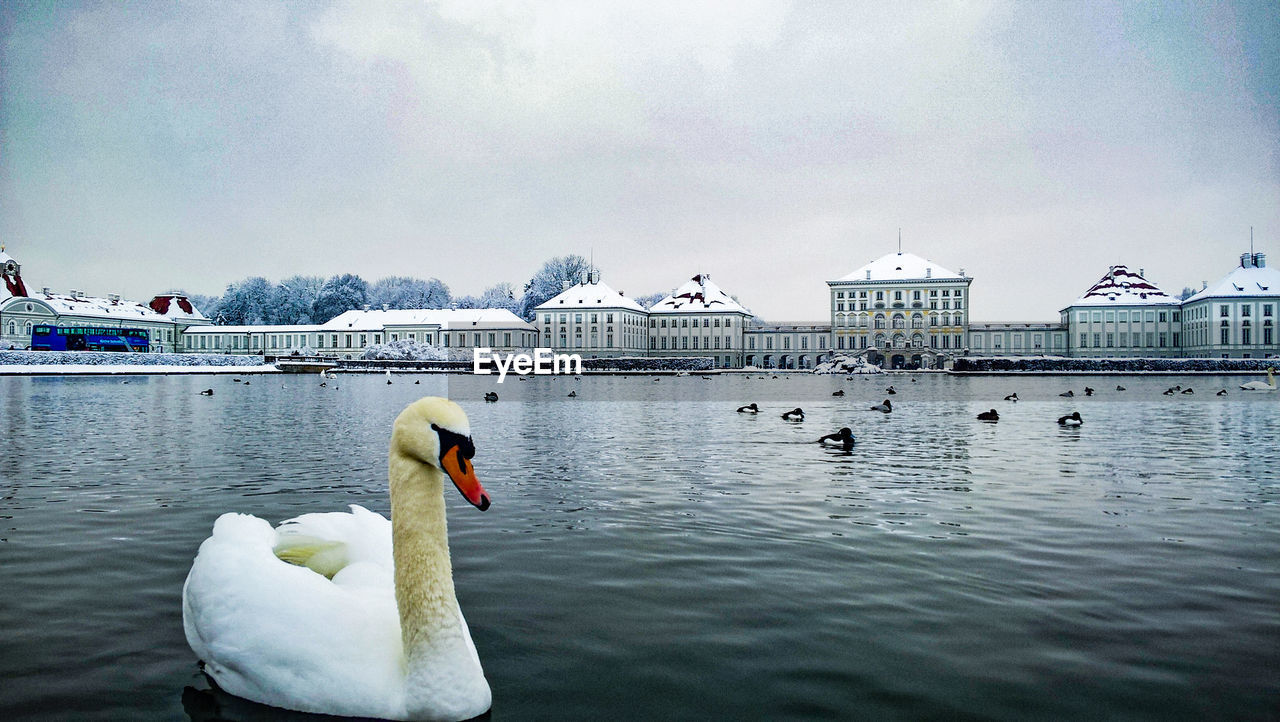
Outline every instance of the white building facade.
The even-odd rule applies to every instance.
[[[752,314],[712,281],[709,274],[701,273],[693,277],[649,308],[649,356],[678,357],[711,357],[718,368],[741,368],[744,364],[743,337]]]
[[[1280,355],[1280,338],[1276,331],[1276,319],[1280,309],[1280,270],[1267,267],[1263,253],[1241,254],[1239,266],[1215,284],[1206,287],[1182,302],[1183,353],[1187,356],[1221,358],[1271,358]]]
[[[1135,357],[1177,357],[1183,355],[1181,344],[1181,303],[1145,278],[1144,269],[1132,270],[1124,265],[1115,265],[1096,283],[1070,305],[1060,311],[1062,324],[1068,328],[1068,355],[1076,357],[1103,357],[1112,358]]]
[[[566,353],[578,353],[584,358],[606,358],[647,356],[649,347],[649,313],[643,306],[601,281],[599,271],[594,271],[579,283],[571,285],[567,282],[561,292],[534,309],[539,341],[538,346]]]
[[[899,251],[882,257],[839,279],[828,281],[833,352],[839,354],[866,356],[870,362],[894,368],[937,368],[949,359],[964,354],[969,322],[969,289],[972,279],[919,256]]]

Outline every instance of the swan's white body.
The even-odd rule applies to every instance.
[[[1277,387],[1273,373],[1273,369],[1269,368],[1267,372],[1268,382],[1255,381],[1249,382],[1240,386],[1241,390],[1252,391],[1275,391]]]
[[[205,663],[205,670],[226,692],[269,705],[308,712],[402,720],[462,720],[487,712],[492,695],[454,593],[444,517],[443,472],[418,458],[440,456],[434,448],[419,456],[397,452],[397,439],[430,432],[400,433],[401,421],[420,401],[398,418],[391,454],[392,521],[356,505],[349,512],[305,514],[274,529],[265,520],[242,514],[223,514],[215,523],[213,533],[201,546],[183,589],[183,622],[188,644]],[[306,563],[301,567],[280,557]]]

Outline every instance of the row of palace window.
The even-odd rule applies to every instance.
[[[781,350],[792,350],[792,336],[788,335],[781,335]],[[810,347],[809,343],[810,337],[806,335],[802,335],[798,337],[799,345],[799,350],[808,350]],[[764,335],[764,350],[770,350],[774,349],[774,335]],[[827,347],[827,336],[820,334],[817,338],[817,350],[825,350]],[[750,350],[756,350],[756,335],[747,335],[747,348]]]
[[[584,317],[589,319],[589,323],[598,323],[600,314],[595,312],[585,314],[581,312],[573,313],[575,323],[583,323]],[[622,314],[622,323],[623,327],[632,326],[643,326],[641,317],[631,314]],[[552,314],[545,312],[542,316],[543,325],[549,327],[552,322]],[[603,314],[605,318],[605,324],[614,324],[614,313],[608,312]],[[558,313],[559,323],[563,324],[567,323],[569,314],[565,313]]]
[[[1112,332],[1100,333],[1079,333],[1080,348],[1109,348],[1116,347],[1125,348],[1129,347],[1138,348],[1163,348],[1168,346],[1168,335],[1164,332],[1132,332]],[[1172,332],[1172,343],[1175,347],[1179,345],[1180,333]]]
[[[1177,310],[1170,311],[1166,310],[1155,311],[1151,310],[1143,311],[1109,310],[1105,311],[1095,310],[1078,312],[1077,319],[1079,323],[1143,323],[1168,322],[1171,314],[1173,322],[1181,322],[1181,312]]]
[[[857,316],[849,316],[837,315],[835,319],[835,326],[852,327],[867,327],[873,317],[867,315]],[[929,316],[929,327],[946,326],[963,326],[963,317],[960,313],[953,316],[942,314]],[[890,321],[892,329],[905,329],[907,321],[903,315],[896,313]],[[886,329],[886,318],[881,313],[874,317],[873,326],[877,329]],[[923,317],[915,314],[910,321],[910,327],[917,329],[923,328]]]
[[[220,334],[187,334],[184,346],[189,349],[216,350],[286,350],[308,348],[311,334],[239,334],[227,336]],[[363,348],[368,345],[371,337],[374,344],[382,344],[383,334],[378,332],[371,334],[363,333],[329,334],[326,346],[326,334],[315,334],[314,341],[316,349]],[[445,347],[467,345],[467,332],[452,333],[441,332],[439,338],[441,345]],[[479,347],[486,340],[489,347],[497,347],[498,332],[472,332],[471,337],[472,345]],[[410,332],[403,335],[406,340],[419,341],[429,344],[435,343],[435,334]],[[504,347],[512,347],[512,332],[504,331],[501,336]],[[388,338],[392,341],[400,340],[401,333],[391,333]],[[528,345],[528,335],[522,334],[523,345]],[[339,346],[339,339],[345,341],[345,346]]]
[[[1024,347],[1024,335],[1020,333],[1013,333],[1010,337],[1010,348],[1020,350]],[[1031,349],[1044,349],[1044,334],[1031,334]],[[992,350],[1003,350],[1003,334],[998,333],[991,336],[991,344]],[[971,347],[980,350],[983,346],[983,339],[981,335],[975,334],[972,338]],[[1063,343],[1063,336],[1051,336],[1054,348],[1061,348]]]
[[[698,350],[701,346],[701,350],[716,349],[732,349],[732,336],[723,336],[723,348],[720,336],[705,337],[691,336],[670,337],[670,343],[667,336],[649,338],[649,348],[653,350]],[[681,343],[677,349],[677,337]]]

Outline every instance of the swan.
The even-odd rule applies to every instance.
[[[1277,387],[1273,373],[1275,368],[1267,368],[1267,382],[1253,381],[1240,385],[1240,390],[1253,391],[1275,391]]]
[[[409,405],[394,421],[389,456],[391,520],[354,504],[345,512],[304,514],[272,529],[267,520],[230,512],[216,519],[212,534],[201,546],[183,588],[183,622],[186,639],[218,686],[231,694],[265,704],[305,712],[402,720],[461,720],[482,714],[491,707],[491,692],[455,595],[446,528],[443,483],[446,474],[469,502],[484,512],[491,502],[468,460],[475,454],[467,418],[457,403],[431,396]]]

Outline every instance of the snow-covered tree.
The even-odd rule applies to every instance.
[[[229,285],[218,304],[217,315],[213,317],[216,323],[227,325],[254,325],[268,323],[268,310],[270,306],[273,287],[264,277],[252,277]]]
[[[1189,298],[1199,291],[1190,287],[1184,287],[1181,292],[1178,296],[1179,300],[1185,300]]]
[[[179,294],[185,295],[192,304],[196,310],[203,314],[207,318],[216,320],[220,301],[219,297],[201,294],[187,293],[183,291],[178,291]]]
[[[485,290],[479,300],[481,308],[505,309],[517,314],[520,312],[520,299],[516,298],[513,286],[509,283],[499,283]]]
[[[317,276],[293,276],[277,284],[272,291],[268,322],[278,324],[309,324],[313,322],[312,314],[315,303],[324,284],[324,279]]]
[[[519,308],[519,315],[530,321],[534,318],[534,308],[561,292],[563,282],[577,283],[581,281],[590,266],[587,259],[578,255],[567,255],[562,257],[556,257],[546,261],[542,267],[525,285]]]
[[[663,299],[669,294],[659,292],[637,297],[633,299],[643,307],[647,309]]]
[[[384,304],[393,309],[435,309],[448,307],[451,298],[448,286],[438,279],[432,278],[425,281],[416,278],[391,276],[379,280],[370,287],[368,303],[378,309]]]
[[[360,308],[367,303],[369,292],[368,283],[359,277],[351,274],[343,274],[331,277],[323,284],[313,305],[312,318],[313,323],[324,323],[346,311]]]
[[[459,309],[472,309],[483,308],[482,303],[480,298],[472,295],[465,295],[452,300],[451,307]]]

